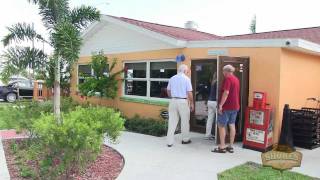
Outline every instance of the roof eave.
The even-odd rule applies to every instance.
[[[262,39],[240,40],[220,40],[198,41],[189,41],[186,47],[191,48],[262,48],[264,47],[269,48],[285,48],[294,50],[306,53],[320,56],[320,45],[306,40],[300,39],[295,39],[291,38],[293,39]]]
[[[301,39],[297,39],[296,38],[295,43],[293,48],[299,51],[304,52],[306,53],[320,56],[320,45],[316,43],[311,42],[306,40]]]

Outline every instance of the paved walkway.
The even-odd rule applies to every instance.
[[[6,162],[5,156],[3,148],[2,139],[0,135],[0,179],[3,180],[10,180],[10,177]]]
[[[125,166],[118,178],[120,180],[130,180],[134,179],[145,180],[164,180],[162,179],[171,180],[212,180],[217,179],[217,173],[249,161],[261,163],[261,153],[254,151],[241,148],[241,144],[236,145],[234,154],[215,154],[210,151],[213,146],[213,142],[201,139],[203,135],[195,133],[192,133],[192,144],[188,145],[184,145],[180,144],[181,138],[178,134],[176,137],[176,143],[173,147],[169,148],[166,145],[166,141],[165,136],[161,138],[128,132],[123,132],[118,144],[111,144],[107,142],[106,143],[120,152],[125,157]],[[302,167],[293,169],[295,171],[315,177],[320,177],[320,173],[319,169],[320,163],[320,148],[313,150],[298,149],[303,153],[303,158]]]

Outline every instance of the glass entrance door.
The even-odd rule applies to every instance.
[[[191,69],[193,90],[194,95],[193,93],[195,104],[195,111],[191,113],[191,130],[203,133],[205,133],[207,119],[208,117],[208,112],[207,103],[210,91],[211,81],[213,76],[217,71],[217,61],[213,59],[214,60],[196,60],[192,61]],[[212,128],[212,130],[215,131],[215,128]]]

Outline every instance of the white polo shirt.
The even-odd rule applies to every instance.
[[[193,91],[192,86],[190,78],[183,73],[178,73],[178,74],[170,78],[167,88],[167,90],[170,90],[171,92],[171,97],[174,98],[187,98],[188,96],[188,94],[186,93]]]

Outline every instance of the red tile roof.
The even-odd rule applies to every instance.
[[[311,27],[309,28],[294,29],[286,30],[274,31],[266,32],[251,34],[236,35],[230,36],[226,36],[222,39],[234,40],[245,39],[271,39],[290,38],[297,38],[307,40],[316,43],[320,44],[320,27]]]
[[[118,19],[125,22],[159,33],[178,39],[183,40],[189,41],[212,40],[229,40],[252,39],[269,39],[292,38],[297,38],[307,40],[316,43],[320,44],[320,27],[315,27],[295,29],[265,32],[252,34],[235,35],[229,36],[220,36],[195,30],[159,24],[148,22],[122,17],[109,16]]]
[[[184,40],[188,41],[205,40],[213,40],[220,39],[220,37],[216,35],[189,29],[171,26],[158,24],[154,23],[136,20],[123,17],[116,17],[112,16],[110,17],[116,18],[122,21],[141,27],[152,31],[166,35],[176,39]]]

